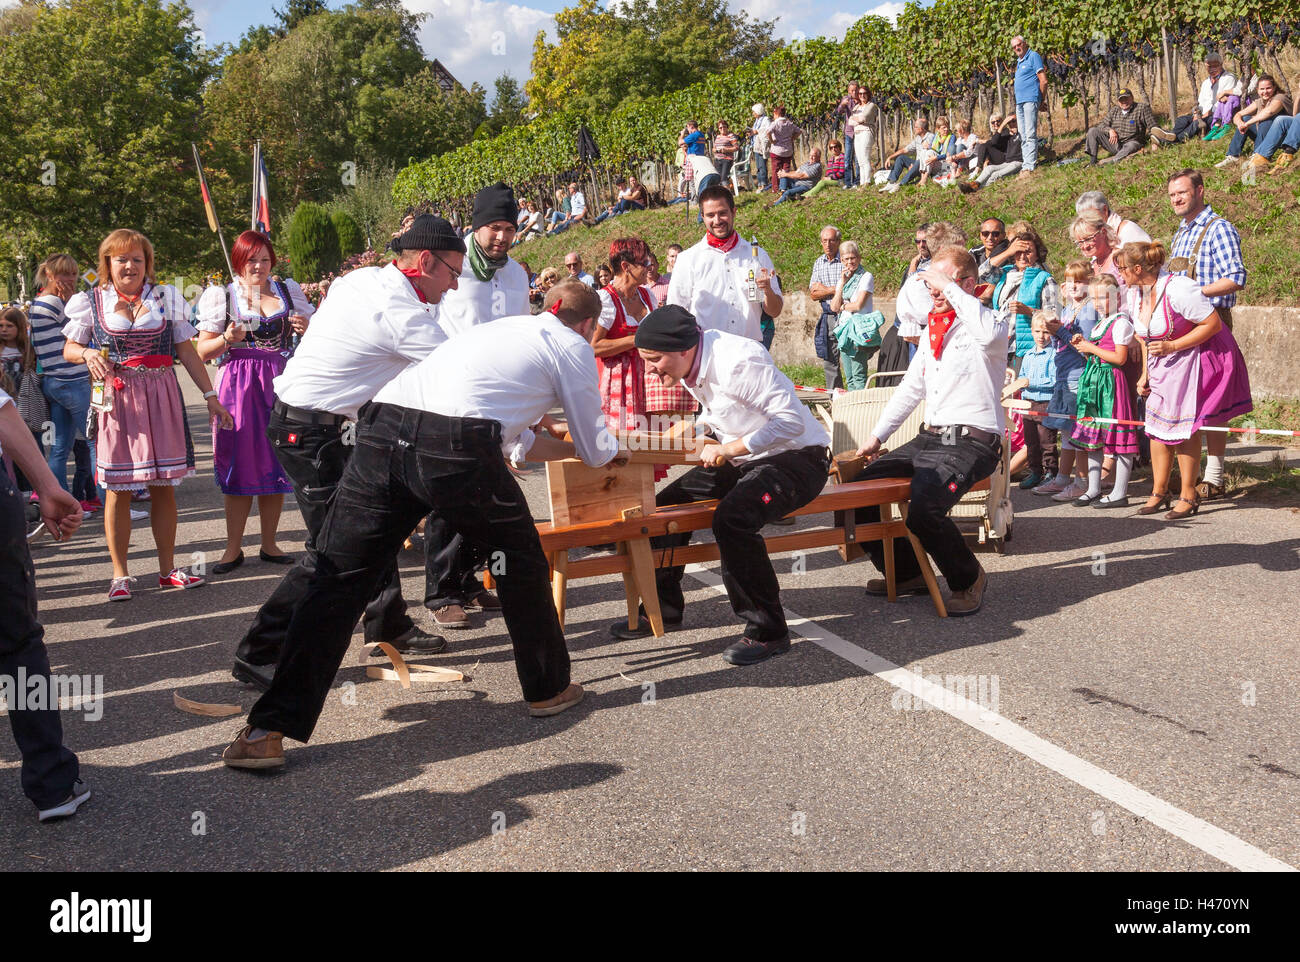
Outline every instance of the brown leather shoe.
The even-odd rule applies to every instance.
[[[922,575],[918,575],[910,580],[896,582],[896,592],[898,596],[922,594],[928,594],[928,587]],[[869,579],[865,587],[866,593],[874,596],[887,597],[887,585],[884,578]]]
[[[485,611],[483,610],[494,611],[501,610],[502,605],[498,597],[492,592],[484,589],[468,601],[465,606],[465,610],[470,611],[476,610]]]
[[[971,615],[980,610],[987,579],[986,573],[981,565],[977,579],[973,585],[963,591],[953,592],[946,605],[949,616],[957,617]]]
[[[581,702],[585,694],[582,686],[575,683],[570,685],[565,690],[553,698],[538,702],[529,702],[529,714],[533,717],[549,717],[560,713],[576,705]]]
[[[470,625],[465,608],[457,604],[453,604],[440,607],[434,610],[433,617],[436,624],[440,627],[454,629],[468,629]]]
[[[247,738],[253,727],[249,725],[242,729],[237,737],[225,750],[222,756],[226,766],[235,768],[254,769],[265,769],[283,766],[285,762],[282,742],[284,735],[280,732],[272,731],[253,741]]]

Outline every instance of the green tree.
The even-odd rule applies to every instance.
[[[496,136],[506,129],[527,123],[528,100],[517,81],[508,74],[503,74],[494,81],[494,94],[486,119],[475,132],[475,138],[486,136]]]
[[[344,209],[340,208],[333,211],[330,218],[335,228],[339,243],[340,252],[343,259],[362,252],[368,248],[365,236],[355,219]]]
[[[343,258],[338,231],[328,212],[320,205],[305,201],[296,208],[290,221],[288,245],[291,273],[294,278],[301,282],[316,281],[338,270]]]

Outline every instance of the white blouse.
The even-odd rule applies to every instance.
[[[205,289],[200,297],[197,307],[198,331],[220,334],[226,330],[231,296],[235,295],[240,316],[255,319],[257,314],[249,309],[242,280],[238,279],[226,286],[211,286]],[[291,302],[288,306],[290,310],[310,318],[316,310],[308,300],[297,282],[291,279],[282,280]],[[272,285],[272,294],[278,297],[276,285]]]
[[[598,322],[599,326],[605,330],[610,330],[617,317],[617,311],[613,299],[606,290],[602,288],[597,292],[601,302],[602,307]],[[649,301],[647,313],[659,305],[653,292],[646,286],[639,289]],[[634,328],[639,325],[639,321],[624,306],[625,322],[628,327]]]
[[[189,320],[189,306],[179,291],[169,285],[154,285],[146,283],[142,290],[142,301],[150,309],[132,321],[113,309],[120,297],[112,284],[103,285],[104,328],[112,333],[149,332],[159,330],[165,325],[165,319],[159,305],[160,300],[172,322],[173,342],[179,344],[196,336],[197,332]],[[67,322],[62,330],[63,335],[69,340],[82,345],[89,344],[93,336],[93,312],[90,292],[77,292],[68,302],[65,311]]]
[[[1196,282],[1185,276],[1165,273],[1160,276],[1150,295],[1157,300],[1148,326],[1141,318],[1140,311],[1141,291],[1135,286],[1128,290],[1128,312],[1133,321],[1134,330],[1138,337],[1156,339],[1165,338],[1170,330],[1165,318],[1164,305],[1159,301],[1162,296],[1167,299],[1170,310],[1193,323],[1202,323],[1215,309],[1215,305],[1202,294],[1200,286]]]

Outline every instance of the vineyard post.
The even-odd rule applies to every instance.
[[[1176,61],[1173,56],[1172,48],[1166,28],[1162,24],[1161,29],[1162,45],[1165,58],[1166,76],[1168,89],[1169,111],[1169,121],[1171,130],[1177,118],[1176,87]]]
[[[1005,117],[1005,104],[1001,73],[1000,62],[995,60],[995,84],[997,89],[998,99],[998,113]]]

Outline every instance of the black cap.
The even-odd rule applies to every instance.
[[[498,221],[506,221],[514,225],[517,221],[519,209],[513,189],[503,182],[499,181],[482,189],[475,195],[472,220],[473,230]]]
[[[634,343],[636,348],[664,352],[687,351],[699,343],[701,332],[694,315],[680,306],[667,305],[650,312],[637,326]]]
[[[443,218],[426,213],[417,216],[406,231],[390,241],[389,246],[394,251],[414,250],[447,251],[466,253],[466,246],[451,224]]]

